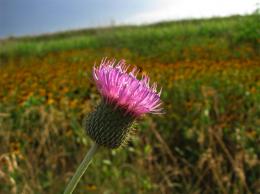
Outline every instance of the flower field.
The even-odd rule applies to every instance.
[[[103,57],[125,59],[127,63],[137,66],[141,72],[147,74],[163,88],[162,97],[165,113],[159,116],[147,115],[138,122],[136,134],[126,147],[114,150],[101,149],[94,159],[74,193],[102,193],[106,194],[159,193],[227,193],[260,193],[260,146],[260,57],[259,49],[260,37],[259,14],[245,16],[237,16],[226,18],[216,18],[205,20],[192,20],[177,22],[168,22],[139,27],[131,26],[75,31],[34,37],[12,38],[0,41],[0,193],[16,194],[61,193],[90,146],[91,142],[82,127],[82,119],[97,106],[101,98],[92,79],[92,66],[99,63]]]

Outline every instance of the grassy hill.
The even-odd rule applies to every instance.
[[[27,37],[16,39],[11,39],[2,41],[0,49],[0,56],[4,57],[11,56],[38,55],[43,55],[50,52],[56,52],[74,50],[90,49],[94,51],[99,51],[108,48],[116,52],[125,49],[130,52],[132,58],[139,57],[164,62],[171,62],[182,59],[188,58],[192,59],[210,57],[214,59],[223,59],[233,57],[245,57],[245,58],[253,54],[247,49],[253,46],[256,52],[259,47],[259,36],[260,32],[259,15],[250,15],[248,16],[235,16],[227,18],[217,18],[198,20],[192,20],[172,22],[165,22],[144,26],[130,26],[74,31],[34,37]]]
[[[254,15],[158,23],[150,25],[102,28],[74,31],[31,37],[11,38],[0,41],[0,143],[0,193],[61,193],[91,144],[81,125],[83,118],[94,109],[100,101],[100,97],[92,80],[92,66],[100,62],[103,57],[120,59],[124,58],[129,63],[138,67],[142,73],[146,73],[163,88],[162,99],[166,113],[160,116],[148,115],[138,121],[137,133],[126,147],[118,150],[101,149],[74,193],[155,193],[256,193],[260,191],[259,183],[260,171],[259,155],[260,123],[260,52],[260,28],[259,15]]]

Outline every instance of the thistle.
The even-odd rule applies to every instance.
[[[159,114],[162,110],[162,103],[160,99],[161,90],[157,93],[157,86],[155,82],[151,87],[150,84],[149,77],[143,74],[140,80],[137,78],[138,72],[137,68],[135,67],[128,73],[129,66],[122,60],[115,64],[115,60],[111,61],[103,59],[99,67],[93,67],[93,77],[97,87],[102,97],[102,101],[97,107],[95,111],[88,115],[83,123],[85,129],[87,133],[94,142],[93,146],[85,157],[65,191],[64,194],[72,193],[81,177],[87,168],[94,154],[100,146],[106,147],[112,149],[117,148],[124,144],[129,139],[130,135],[133,131],[132,125],[136,119],[147,113]]]

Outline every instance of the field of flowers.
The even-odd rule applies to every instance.
[[[259,14],[249,16],[186,21],[161,23],[153,25],[136,27],[132,26],[76,31],[36,37],[12,38],[0,41],[0,193],[22,194],[62,193],[66,184],[83,158],[91,143],[82,127],[82,119],[99,104],[100,98],[92,78],[92,66],[99,63],[103,57],[126,59],[127,63],[137,66],[142,73],[146,73],[163,88],[162,97],[164,104],[165,114],[159,116],[147,115],[138,122],[136,134],[126,147],[116,150],[100,149],[74,193],[102,193],[106,194],[159,193],[224,193],[229,194],[256,193],[260,192],[260,59],[260,31]]]

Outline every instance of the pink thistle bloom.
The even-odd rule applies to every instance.
[[[99,91],[107,103],[115,104],[115,108],[118,107],[123,108],[126,112],[134,116],[134,117],[138,117],[146,113],[151,113],[158,114],[162,112],[162,103],[160,99],[161,90],[157,93],[157,87],[156,82],[150,86],[149,81],[149,77],[143,74],[141,80],[137,79],[137,74],[139,72],[135,66],[130,73],[127,72],[129,65],[126,65],[124,59],[115,64],[115,60],[111,61],[103,59],[99,67],[93,67],[93,76]]]

